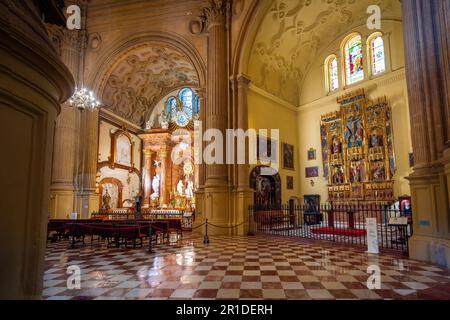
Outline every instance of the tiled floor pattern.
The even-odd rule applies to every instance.
[[[356,248],[336,246],[322,242],[304,242],[297,239],[258,236],[252,237],[211,237],[210,245],[203,245],[202,238],[191,236],[173,245],[158,245],[152,255],[144,249],[107,248],[100,244],[70,249],[68,242],[49,243],[47,251],[43,293],[44,299],[251,299],[450,299],[450,273],[442,268],[401,257],[386,255],[371,256]],[[78,266],[81,271],[81,289],[67,290],[67,270],[68,266]],[[379,267],[381,272],[381,290],[371,290],[367,289],[368,265]]]

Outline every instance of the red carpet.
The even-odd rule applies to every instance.
[[[357,237],[365,236],[367,232],[366,231],[365,229],[356,229],[340,228],[324,227],[320,227],[318,228],[313,228],[311,229],[312,233],[317,234],[322,234],[346,236]]]

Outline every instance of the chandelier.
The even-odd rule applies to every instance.
[[[92,91],[88,91],[85,87],[81,89],[77,89],[73,95],[69,100],[68,103],[69,101],[70,106],[75,107],[80,110],[90,109],[92,111],[95,109],[100,107],[100,103],[95,97],[93,92]]]

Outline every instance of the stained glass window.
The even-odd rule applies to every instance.
[[[171,114],[175,114],[177,110],[177,102],[175,97],[170,97],[167,102],[167,112]]]
[[[188,88],[181,90],[179,96],[181,103],[182,101],[183,108],[189,117],[192,117],[193,113],[194,99],[194,95],[192,90]]]
[[[370,49],[372,69],[372,74],[375,75],[379,74],[384,72],[386,68],[385,63],[385,56],[384,43],[383,39],[381,35],[376,35],[375,37],[371,39],[370,44]]]
[[[357,35],[347,41],[345,48],[345,57],[346,79],[348,85],[364,80],[363,54],[362,49],[362,41],[361,36]]]
[[[177,114],[177,109],[181,103],[182,110],[186,113],[188,118],[192,118],[192,117],[199,112],[199,100],[196,94],[193,89],[189,88],[185,88],[180,90],[177,97],[172,96],[168,98],[167,103],[167,112],[173,116]]]
[[[338,66],[337,59],[334,55],[327,60],[328,85],[328,88],[329,92],[335,91],[335,90],[339,88],[339,79]]]

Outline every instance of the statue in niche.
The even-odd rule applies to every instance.
[[[104,194],[102,198],[102,209],[106,210],[110,210],[111,208],[110,204],[111,202],[111,196],[109,194],[108,189],[106,189]]]
[[[151,194],[151,198],[154,200],[158,198],[159,196],[160,182],[160,178],[159,174],[156,174],[153,179],[152,181],[152,185],[153,193]]]
[[[379,182],[381,181],[385,181],[386,177],[385,171],[385,167],[383,163],[381,162],[379,162],[373,170],[372,172],[373,180]]]
[[[190,180],[187,181],[187,186],[185,192],[185,194],[188,199],[192,199],[194,195],[193,194],[193,182]]]
[[[378,131],[381,131],[377,128],[376,128],[372,130],[370,137],[370,146],[371,148],[383,146],[383,135]]]
[[[361,166],[359,163],[355,163],[354,165],[353,163],[350,169],[350,179],[351,183],[361,183],[363,179],[362,180],[362,175]]]
[[[343,184],[344,182],[344,172],[342,168],[343,167],[337,167],[333,176],[333,184]]]
[[[179,196],[182,196],[184,193],[184,185],[182,180],[179,180],[178,184],[177,185],[177,192]]]
[[[342,145],[338,137],[334,136],[332,140],[332,154],[340,154],[342,151]]]

